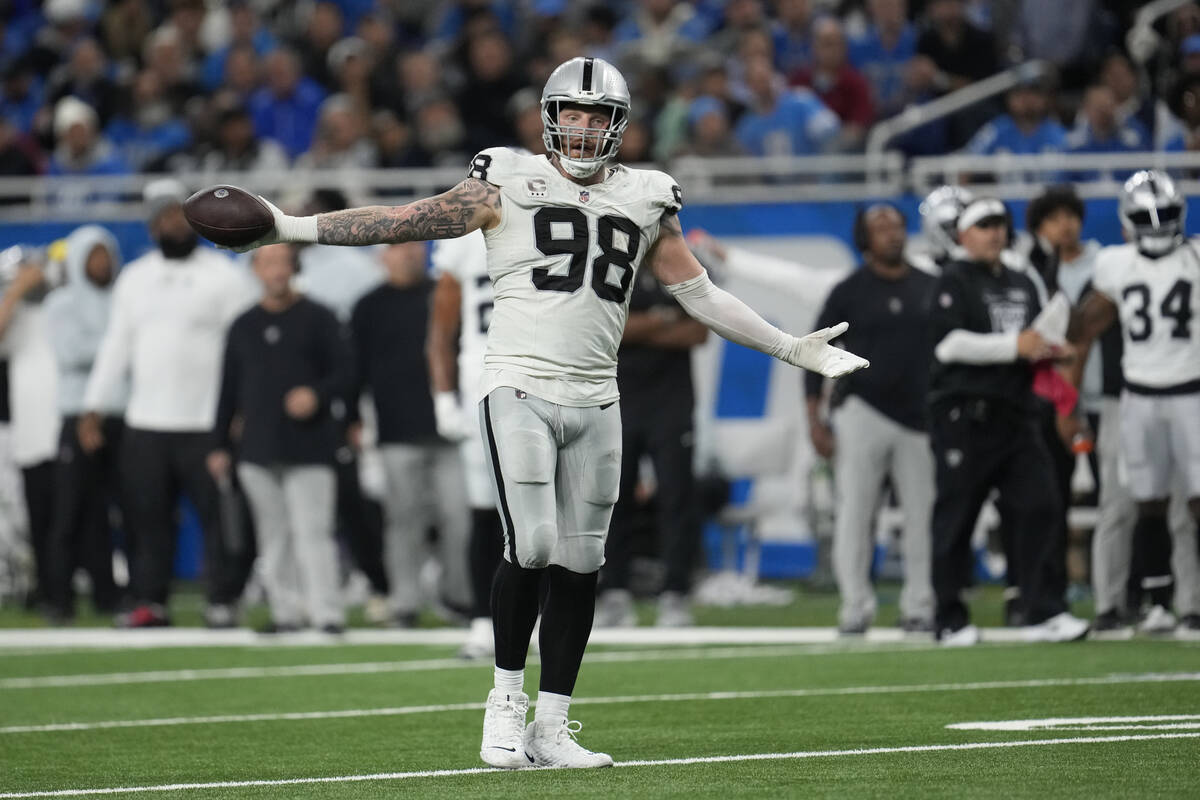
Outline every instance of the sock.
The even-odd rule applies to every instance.
[[[494,509],[473,509],[468,555],[474,599],[473,617],[491,617],[490,603],[492,583],[498,566],[503,559],[503,532],[499,513]]]
[[[494,686],[497,691],[504,694],[511,694],[523,692],[524,670],[507,670],[497,666],[494,669]]]
[[[544,602],[540,635],[542,670],[539,685],[539,693],[551,693],[567,697],[572,694],[592,626],[594,615],[598,572],[582,574],[572,572],[560,566],[547,567],[549,590]]]
[[[496,657],[495,664],[498,668],[513,671],[524,669],[529,643],[538,614],[538,585],[545,569],[525,569],[504,560],[497,569],[492,586],[492,610]]]
[[[1133,546],[1132,573],[1139,578],[1138,582],[1145,595],[1149,596],[1151,604],[1171,609],[1173,596],[1173,582],[1170,562],[1172,547],[1171,538],[1165,515],[1141,513],[1138,518],[1134,531]]]
[[[571,696],[539,690],[535,711],[535,721],[539,723],[539,727],[547,731],[554,731],[566,723]]]

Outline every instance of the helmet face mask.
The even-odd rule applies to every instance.
[[[556,155],[564,170],[573,177],[584,178],[593,175],[617,154],[629,120],[630,96],[625,80],[616,68],[601,59],[579,57],[570,60],[557,67],[547,81],[541,100],[541,112],[544,129],[543,139],[548,151]],[[601,110],[610,118],[607,127],[570,126],[559,123],[562,110],[572,106]]]
[[[1173,251],[1184,240],[1184,225],[1186,217],[1186,202],[1170,177],[1164,173],[1156,170],[1144,170],[1134,174],[1125,184],[1120,195],[1118,212],[1124,232],[1129,240],[1135,243],[1139,251],[1150,257],[1160,257]]]

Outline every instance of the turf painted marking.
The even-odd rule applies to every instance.
[[[1053,678],[983,682],[768,690],[683,693],[574,698],[573,705],[593,705],[684,702],[784,698],[827,697],[862,695],[980,691],[990,690],[1200,681],[1200,673],[1149,673],[1140,675],[1123,674],[1088,678]],[[0,735],[81,731],[122,728],[165,727],[185,725],[314,720],[398,716],[416,714],[483,710],[483,703],[449,704],[305,712],[295,712],[74,722],[0,727]],[[947,727],[979,725],[1007,725],[1012,723],[959,723]],[[1020,727],[977,728],[966,729],[1002,730],[1034,730]],[[1192,724],[1188,729],[1200,727]]]
[[[438,671],[450,669],[493,669],[490,661],[470,661],[458,658],[296,665],[265,667],[245,667],[143,671],[46,676],[15,677],[0,679],[0,690],[73,687],[125,684],[180,682],[204,680],[272,678]],[[586,663],[616,663],[654,661],[762,658],[848,654],[863,652],[917,652],[936,648],[933,644],[883,648],[873,647],[865,650],[859,647],[798,645],[615,651],[601,651],[586,655]]]
[[[979,742],[939,745],[919,745],[862,749],[768,753],[617,762],[614,767],[649,767],[778,760],[847,757],[906,753],[925,753],[974,750],[1004,749],[1072,744],[1100,744],[1155,740],[1200,738],[1200,732],[1090,737],[1079,737],[1001,742]],[[383,781],[461,776],[505,771],[483,768],[436,770],[280,779],[167,784],[102,788],[0,793],[0,800],[21,798],[70,797],[211,789]]]
[[[1139,730],[1200,730],[1200,715],[1196,714],[1179,715],[1157,715],[1057,718],[951,723],[947,728],[961,730],[1016,731],[1026,732],[1030,731]]]

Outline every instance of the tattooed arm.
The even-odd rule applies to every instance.
[[[674,214],[666,214],[662,221],[658,238],[647,257],[656,276],[690,316],[728,340],[766,353],[793,365],[818,372],[828,377],[838,377],[868,366],[869,362],[844,350],[830,346],[827,341],[842,334],[848,326],[844,323],[801,337],[791,335],[770,324],[736,297],[714,285],[686,245],[680,224]]]
[[[460,237],[476,229],[494,227],[500,220],[500,192],[496,186],[475,178],[467,178],[452,189],[442,194],[397,207],[370,206],[323,214],[317,217],[318,243],[355,246]]]
[[[1112,300],[1100,292],[1093,290],[1086,294],[1071,315],[1067,335],[1068,340],[1075,346],[1076,356],[1068,367],[1067,376],[1076,387],[1080,386],[1089,353],[1093,342],[1118,318],[1118,309]]]
[[[402,206],[369,206],[311,216],[297,217],[285,214],[264,199],[275,217],[275,227],[268,235],[246,246],[233,248],[242,252],[269,244],[281,242],[302,242],[352,246],[396,243],[460,237],[474,230],[491,228],[499,223],[501,215],[500,191],[495,185],[473,178],[467,178],[449,191]]]

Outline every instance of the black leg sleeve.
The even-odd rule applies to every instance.
[[[1152,605],[1160,605],[1167,609],[1172,608],[1174,586],[1171,568],[1172,541],[1166,515],[1141,509],[1134,530],[1131,574],[1138,582],[1140,591],[1139,596],[1148,596]]]
[[[539,612],[539,584],[546,569],[525,569],[502,559],[496,572],[492,587],[492,610],[496,657],[496,666],[508,670],[519,670],[524,668],[530,639]]]
[[[554,565],[547,568],[549,576],[549,592],[545,602],[539,642],[541,650],[542,669],[539,690],[568,696],[572,694],[593,624],[598,573],[581,574],[572,572],[560,566]]]

